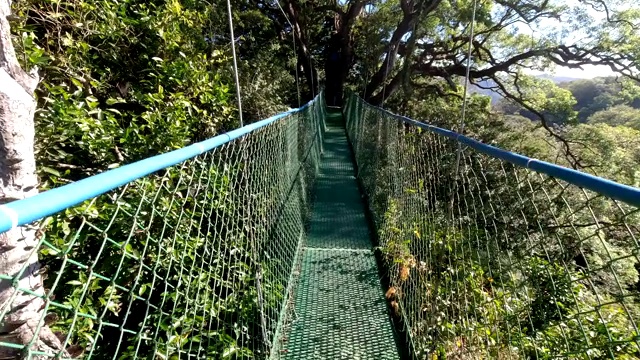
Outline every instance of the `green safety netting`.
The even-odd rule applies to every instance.
[[[390,285],[387,297],[404,327],[414,355],[422,359],[533,359],[556,358],[581,359],[640,358],[638,324],[640,317],[639,284],[638,280],[640,223],[639,208],[550,176],[520,167],[459,144],[456,140],[421,128],[352,96],[346,109],[348,133],[354,149],[358,171],[378,235],[379,245],[389,271]]]
[[[23,297],[40,298],[45,309],[34,330],[37,334],[46,324],[63,343],[66,353],[57,353],[62,357],[77,356],[84,359],[185,359],[262,358],[268,356],[281,320],[294,263],[303,239],[311,193],[320,157],[324,127],[324,104],[321,96],[305,108],[180,164],[161,170],[37,222],[39,241],[34,251],[39,257],[45,287],[34,290],[21,281],[21,276],[30,272],[27,262],[17,274],[1,274],[4,286],[13,285],[15,292],[0,307],[0,317],[4,325],[17,310],[12,304]],[[39,350],[33,339],[25,348],[18,340],[0,336],[0,347],[22,348],[25,356],[55,357]]]
[[[276,343],[275,353],[285,360],[329,359],[366,359],[397,360],[399,356],[394,329],[388,313],[365,214],[365,209],[356,180],[352,154],[349,147],[342,116],[338,113],[328,113],[324,143],[324,150],[316,182],[307,238],[302,249],[300,266],[295,269],[294,287],[287,310],[283,330]]]
[[[351,97],[345,110],[348,144],[341,116],[326,116],[322,96],[309,106],[172,167],[166,168],[30,225],[38,237],[32,254],[38,254],[43,287],[31,283],[34,262],[26,261],[16,273],[0,274],[1,284],[14,290],[0,306],[3,330],[9,328],[18,303],[27,297],[43,307],[33,332],[50,331],[62,342],[65,353],[42,352],[34,340],[27,344],[0,333],[0,348],[20,349],[24,358],[199,359],[277,358],[290,359],[396,359],[408,354],[419,359],[509,359],[513,358],[628,359],[640,357],[637,323],[640,318],[638,264],[639,208],[551,176],[516,165],[461,142],[457,135],[442,130],[434,131]],[[389,285],[384,295],[365,215],[366,202],[383,266],[381,270]],[[407,341],[397,341],[398,329],[405,332]],[[359,194],[357,180],[363,189],[364,201]],[[401,327],[394,330],[390,317]]]

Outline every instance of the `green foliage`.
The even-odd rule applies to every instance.
[[[178,148],[213,135],[220,130],[234,126],[234,105],[229,96],[229,76],[224,68],[228,60],[224,52],[217,51],[205,41],[204,30],[213,26],[211,7],[201,3],[170,1],[166,3],[131,1],[119,2],[99,1],[61,2],[44,0],[17,3],[16,14],[25,20],[13,29],[24,41],[17,41],[18,51],[24,55],[24,68],[39,66],[42,80],[37,91],[39,110],[36,115],[36,156],[44,189],[80,179],[98,172]],[[138,299],[157,301],[160,292],[150,293],[158,280],[172,284],[176,281],[175,265],[195,258],[207,245],[202,238],[191,236],[185,227],[183,236],[160,241],[164,229],[156,223],[147,234],[140,229],[153,223],[132,225],[127,221],[112,222],[124,213],[134,217],[160,212],[168,223],[181,224],[184,217],[196,219],[200,214],[184,203],[186,210],[176,211],[175,193],[167,192],[165,187],[180,183],[183,176],[177,168],[166,172],[161,182],[144,181],[130,184],[125,194],[100,197],[82,207],[71,209],[53,218],[46,229],[48,245],[41,251],[41,262],[51,271],[62,269],[57,275],[51,273],[45,287],[58,287],[55,295],[65,310],[58,312],[58,321],[50,326],[66,340],[96,357],[117,356],[127,358],[143,354],[164,354],[203,342],[211,353],[223,353],[236,346],[232,329],[221,328],[209,334],[191,335],[185,332],[201,319],[189,318],[178,294],[162,297],[175,306],[171,314],[154,311]],[[225,281],[238,288],[235,296],[219,301],[212,297],[201,304],[213,312],[225,311],[246,317],[252,315],[251,307],[239,307],[251,294],[242,292],[252,280],[241,269],[249,265],[243,257],[237,257],[237,272],[227,274]],[[124,342],[113,325],[121,322],[124,315],[130,328],[154,324],[164,335],[139,333]],[[216,214],[225,219],[233,203],[218,203]],[[157,250],[146,265],[138,259],[155,245]],[[71,266],[59,257],[60,253],[79,261],[83,265]],[[229,193],[230,183],[216,183],[220,194]],[[193,289],[202,287],[200,278],[195,277],[188,280]],[[246,252],[246,242],[237,236],[238,243],[231,245]],[[95,230],[75,233],[77,227]]]
[[[636,109],[626,105],[616,105],[593,114],[587,118],[587,123],[592,124],[597,124],[601,123],[610,125],[611,126],[624,126],[639,130],[640,130],[640,109]]]
[[[568,130],[567,137],[574,143],[572,150],[580,156],[584,163],[589,165],[588,171],[609,179],[622,183],[634,186],[640,186],[640,175],[637,170],[640,159],[640,131],[624,126],[611,126],[604,124],[582,124]]]
[[[577,113],[577,121],[586,122],[596,114],[601,114],[596,117],[596,122],[608,122],[604,117],[612,117],[615,110],[619,111],[621,118],[630,118],[636,108],[640,108],[640,87],[634,81],[627,79],[618,79],[611,77],[579,80],[559,84],[559,88],[545,79],[546,84],[540,83],[534,86],[533,93],[528,95],[530,105],[548,115],[547,121],[565,124],[571,123],[572,116],[567,117],[572,107]],[[533,120],[540,120],[520,107],[503,100],[498,103],[498,109],[508,114],[515,114],[520,113]],[[625,122],[611,120],[611,125],[621,125]],[[549,109],[554,110],[556,114],[566,114],[559,117],[553,115],[554,111],[549,114]],[[552,91],[545,89],[557,89]]]
[[[203,35],[203,30],[211,26],[211,7],[200,4],[174,1],[165,4],[131,1],[119,2],[86,1],[61,4],[55,1],[36,0],[32,2],[20,2],[15,12],[26,21],[13,29],[29,41],[17,42],[18,49],[28,60],[24,67],[39,66],[42,80],[37,92],[39,110],[36,115],[37,159],[41,169],[55,169],[62,177],[51,171],[40,173],[46,187],[78,179],[105,169],[178,148],[213,135],[220,129],[233,127],[234,102],[229,97],[229,75],[222,66],[229,61],[223,52],[213,50]]]
[[[560,86],[570,91],[576,99],[575,109],[579,112],[578,117],[581,122],[588,121],[588,118],[601,111],[617,105],[627,105],[636,108],[640,108],[640,86],[632,80],[626,79],[618,79],[611,77],[579,80],[561,84]]]
[[[17,50],[24,68],[38,66],[42,80],[37,92],[39,110],[36,115],[38,162],[45,171],[39,171],[46,187],[76,180],[110,167],[114,167],[184,146],[237,126],[237,113],[234,95],[225,5],[176,0],[164,3],[139,1],[111,2],[92,0],[70,3],[44,0],[15,3],[15,14],[24,20],[13,25]],[[239,12],[234,14],[238,34],[242,34],[241,84],[248,100],[244,106],[246,122],[257,120],[283,110],[296,97],[293,77],[289,73],[289,60],[294,56],[287,47],[280,46],[270,20],[259,12]],[[271,44],[265,48],[263,38]]]
[[[91,357],[116,356],[121,359],[151,356],[168,356],[173,352],[188,352],[192,347],[221,358],[229,358],[228,354],[234,353],[236,357],[252,356],[247,344],[239,345],[240,338],[249,336],[251,329],[234,327],[233,323],[220,322],[229,316],[243,323],[250,323],[255,317],[255,291],[250,270],[252,266],[247,239],[239,230],[242,225],[231,223],[239,210],[229,195],[237,185],[230,181],[236,171],[229,169],[221,173],[213,167],[203,178],[215,179],[207,183],[210,188],[200,195],[186,190],[185,185],[198,180],[196,170],[208,165],[201,161],[193,161],[193,174],[185,174],[182,167],[167,170],[157,181],[151,178],[129,184],[126,191],[96,198],[82,206],[66,210],[64,214],[51,218],[47,231],[47,241],[40,254],[41,261],[51,272],[60,269],[44,286],[55,288],[54,294],[62,306],[53,308],[59,320],[50,326],[70,344],[77,346]],[[219,238],[233,238],[217,256],[202,256],[220,247],[213,238],[214,232]],[[221,230],[211,229],[210,224],[217,221],[226,221],[229,227]],[[66,261],[67,257],[76,261],[71,264]]]
[[[575,124],[575,122],[604,123],[634,127],[638,126],[636,119],[637,115],[637,110],[640,106],[640,86],[631,79],[619,79],[612,77],[587,79],[561,83],[557,86],[548,80],[522,81],[520,86],[526,86],[525,90],[520,92],[526,99],[525,103],[543,114],[548,123],[555,123],[564,125]],[[518,104],[502,99],[496,103],[496,110],[509,115],[522,115],[534,121],[540,121],[538,117]]]
[[[550,80],[538,79],[531,77],[524,77],[519,86],[525,87],[520,92],[525,100],[524,103],[528,106],[543,114],[548,121],[556,123],[567,124],[575,123],[576,119],[576,115],[574,109],[575,101],[570,91],[561,88],[557,86]],[[528,112],[524,110],[525,114]]]
[[[276,319],[284,298],[284,272],[289,270],[293,260],[274,253],[271,261],[263,263],[263,302],[260,309],[256,288],[256,269],[260,264],[245,229],[252,227],[238,194],[248,192],[255,195],[265,189],[247,188],[240,175],[247,165],[232,150],[202,156],[177,167],[166,169],[47,219],[42,225],[45,236],[39,258],[45,269],[45,287],[56,303],[49,308],[49,325],[68,347],[72,345],[91,358],[184,358],[187,353],[222,359],[254,358],[264,356],[263,330],[272,334],[274,323],[264,330],[257,314],[262,309]],[[42,79],[36,92],[39,107],[36,116],[36,157],[42,191],[158,154],[174,150],[237,127],[237,108],[233,88],[226,4],[184,0],[154,1],[77,1],[31,0],[14,3],[14,12],[21,20],[12,24],[15,45],[23,68],[37,69]],[[244,103],[245,123],[288,109],[287,104],[297,104],[290,49],[280,45],[271,19],[258,11],[248,12],[239,7],[233,14],[242,46],[239,54],[241,87],[249,100]],[[252,241],[267,237],[268,232],[255,225]],[[302,140],[298,143],[308,153],[314,143]],[[290,177],[306,175],[310,185],[314,175],[306,170]],[[260,175],[275,174],[261,168]],[[319,128],[309,123],[308,131]]]
[[[44,284],[47,295],[52,301],[47,311],[48,324],[66,346],[72,346],[87,358],[166,358],[203,357],[218,359],[250,359],[267,357],[289,294],[285,293],[304,230],[304,221],[320,155],[319,133],[324,128],[322,98],[299,113],[265,127],[247,136],[177,165],[131,182],[120,188],[87,201],[44,220],[42,246],[38,249],[46,280]],[[275,142],[283,145],[271,148],[269,157],[259,150]]]
[[[610,126],[604,123],[580,124],[576,126],[568,127],[561,133],[563,137],[570,145],[570,152],[579,159],[584,171],[621,183],[634,186],[640,185],[640,179],[637,170],[637,165],[640,160],[640,146],[638,130],[624,126]],[[491,139],[502,147],[535,158],[559,164],[565,166],[570,166],[564,148],[544,129],[531,122],[525,118],[517,116],[506,116],[502,125],[502,132]]]
[[[458,164],[456,143],[430,132],[397,125],[398,120],[364,104],[353,98],[350,103],[348,127],[355,144],[356,158],[361,169],[372,167],[375,171],[362,171],[360,175],[369,200],[391,284],[386,296],[405,324],[418,359],[458,359],[499,358],[547,359],[559,357],[573,359],[637,358],[640,354],[635,325],[640,317],[640,305],[638,301],[639,261],[635,255],[639,216],[636,208],[476,152],[462,147]],[[630,128],[580,124],[567,131],[571,140],[590,145],[577,151],[583,161],[603,160],[592,171],[601,171],[615,179],[636,185],[635,168],[637,131]],[[467,131],[519,151],[527,150],[546,159],[558,156],[558,151],[547,132],[526,119],[514,116],[497,131],[484,131],[478,122],[470,122]],[[429,122],[438,122],[441,113],[425,107]],[[419,111],[421,106],[416,102],[413,109]]]

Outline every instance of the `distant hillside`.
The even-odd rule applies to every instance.
[[[579,78],[567,77],[550,75],[548,74],[543,74],[535,77],[542,79],[544,79],[552,80],[552,81],[557,84],[579,80],[581,79]]]
[[[478,83],[478,85],[471,85],[468,90],[472,93],[478,93],[487,96],[491,97],[491,102],[494,103],[502,99],[501,95],[493,91],[487,89],[483,89],[483,87],[490,87],[495,86],[495,82],[491,80],[485,80]]]
[[[473,85],[469,88],[472,93],[479,93],[483,95],[491,97],[493,103],[500,100],[503,97],[499,94],[490,90],[480,88],[483,87],[491,87],[495,86],[495,82],[491,80],[486,80],[479,83],[480,87]],[[547,79],[552,81],[557,84],[575,81],[576,80],[580,80],[579,78],[565,77],[561,76],[557,76],[546,74],[542,74],[535,77],[542,79]]]
[[[640,130],[640,83],[613,77],[598,77],[590,79],[578,79],[544,76],[544,78],[559,82],[558,86],[570,92],[575,102],[573,106],[574,116],[565,111],[557,114],[549,113],[547,120],[557,123],[562,123],[576,115],[579,123],[603,123],[613,126],[624,126]],[[537,117],[513,103],[501,101],[497,94],[483,92],[482,93],[492,97],[495,109],[506,114],[521,115],[535,121]],[[491,83],[485,83],[481,86],[489,85]]]

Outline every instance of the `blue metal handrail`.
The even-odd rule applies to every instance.
[[[95,175],[61,187],[49,190],[32,197],[16,201],[0,206],[0,234],[13,228],[24,225],[48,216],[88,200],[157,171],[170,167],[214,149],[242,136],[273,123],[290,115],[303,111],[317,101],[321,94],[300,108],[291,110],[243,127],[185,147],[180,149],[141,160],[130,164]]]
[[[483,143],[450,130],[443,129],[438,127],[420,122],[407,117],[395,114],[385,109],[368,104],[370,106],[380,111],[382,111],[399,120],[406,123],[446,137],[468,146],[479,152],[508,162],[517,166],[525,168],[560,179],[579,187],[593,191],[613,199],[621,201],[640,208],[640,189],[635,187],[622,184],[586,173],[571,169],[555,164],[535,159]]]

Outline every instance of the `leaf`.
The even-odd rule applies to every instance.
[[[45,248],[42,248],[41,253],[44,255],[52,256],[56,256],[58,253],[58,251],[52,249],[47,247],[43,247]]]
[[[227,358],[234,354],[238,351],[238,348],[236,346],[232,345],[232,346],[224,350],[223,355],[222,353],[223,358]]]
[[[78,79],[72,78],[71,79],[72,83],[78,87],[78,88],[82,88],[82,84]]]
[[[85,337],[90,344],[94,343],[95,341],[95,340],[92,335],[86,332],[81,333],[81,335]]]
[[[83,283],[77,280],[70,280],[72,281],[68,281],[67,284],[72,285],[80,286],[84,284]]]
[[[139,289],[138,291],[138,295],[141,296],[145,294],[149,286],[147,285],[149,284],[142,284]]]
[[[42,167],[42,170],[47,173],[60,177],[62,175],[58,171],[52,168],[46,167]]]

